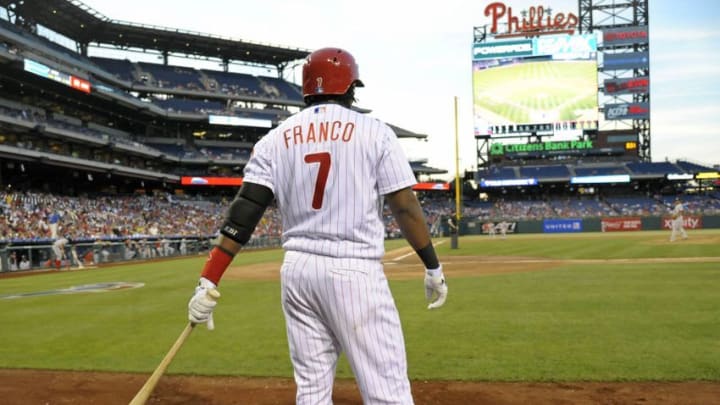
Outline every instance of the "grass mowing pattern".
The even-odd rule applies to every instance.
[[[491,116],[501,117],[508,123],[525,124],[589,119],[593,120],[597,118],[597,68],[594,61],[545,61],[541,62],[528,62],[474,71],[475,111],[489,111]]]
[[[563,264],[547,271],[455,278],[449,270],[450,297],[445,307],[435,311],[426,311],[420,271],[417,280],[390,281],[405,331],[411,378],[509,381],[584,380],[720,380],[720,332],[719,263],[659,263],[647,264]],[[186,321],[186,306],[204,259],[196,258],[0,280],[0,295],[60,288],[75,285],[115,281],[145,282],[144,288],[111,292],[31,297],[0,301],[1,336],[0,367],[151,372],[178,336]],[[216,314],[216,331],[208,332],[203,326],[195,330],[171,365],[168,373],[291,377],[278,282],[227,280],[221,284],[222,299]],[[576,258],[720,256],[717,246],[718,231],[693,231],[691,240],[702,234],[709,242],[666,244],[667,232],[623,234],[539,235],[513,235],[506,240],[462,237],[459,250],[449,250],[449,242],[438,246],[442,258],[455,254]],[[235,265],[278,260],[280,251],[244,252],[235,259]],[[351,376],[346,361],[340,362],[338,376]],[[392,242],[392,247],[407,246],[402,242]]]

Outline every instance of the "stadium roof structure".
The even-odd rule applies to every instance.
[[[182,55],[203,58],[215,58],[225,61],[237,61],[250,64],[269,65],[281,68],[295,61],[303,59],[309,54],[309,50],[258,43],[172,28],[146,25],[110,19],[77,0],[0,0],[0,5],[16,16],[20,16],[25,23],[39,24],[84,45],[109,46],[122,49],[132,49],[153,50],[166,54]]]
[[[427,159],[411,159],[410,161],[411,167],[414,173],[424,175],[447,174],[448,172],[447,170],[435,168],[433,167],[427,166]]]
[[[388,123],[388,125],[396,134],[398,138],[410,138],[423,139],[427,139],[428,135],[427,134],[423,134],[415,133],[406,129],[398,127],[394,125]]]

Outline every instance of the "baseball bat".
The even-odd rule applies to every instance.
[[[168,352],[157,367],[152,374],[130,402],[129,405],[144,405],[154,390],[160,378],[164,373],[194,328],[196,324],[189,322]],[[219,298],[220,294],[216,289],[208,290],[208,296],[215,300]]]

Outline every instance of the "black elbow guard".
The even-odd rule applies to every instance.
[[[245,183],[234,200],[229,207],[225,221],[220,229],[220,233],[225,236],[242,245],[248,242],[251,237],[253,232],[263,215],[267,206],[268,206],[274,197],[272,191],[266,187],[250,183]]]

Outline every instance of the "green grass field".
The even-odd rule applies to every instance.
[[[505,240],[482,237],[460,237],[460,249],[452,250],[446,240],[437,248],[443,262],[476,256],[518,256],[559,260],[543,271],[502,273],[477,276],[453,275],[452,265],[446,266],[450,294],[447,304],[438,311],[425,310],[421,268],[416,279],[390,281],[403,322],[411,378],[498,381],[573,381],[720,380],[720,230],[690,231],[690,240],[669,244],[667,232],[563,235],[512,235]],[[151,372],[178,336],[186,323],[186,306],[205,258],[193,258],[12,278],[0,278],[0,297],[95,283],[124,281],[144,283],[144,287],[107,292],[35,296],[0,300],[0,368],[25,368]],[[225,279],[219,287],[223,295],[216,311],[216,331],[197,328],[170,366],[168,373],[292,377],[277,282]],[[245,252],[236,257],[234,265],[279,261],[281,251]],[[342,361],[337,376],[350,377],[349,367]],[[404,241],[390,241],[388,250],[407,245]],[[642,262],[602,259],[648,259]],[[478,267],[495,265],[478,261]]]

